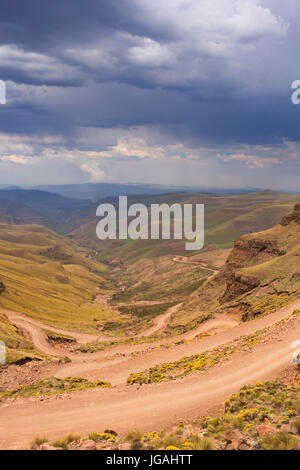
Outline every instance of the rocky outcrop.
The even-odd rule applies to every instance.
[[[299,203],[295,205],[294,210],[282,218],[281,224],[282,226],[286,226],[293,222],[295,222],[298,224],[300,224],[300,203]]]
[[[80,450],[84,450],[93,451],[97,450],[97,447],[95,441],[91,440],[84,440],[82,441],[81,441],[79,446],[78,449]]]
[[[233,248],[223,269],[218,276],[219,279],[225,281],[225,290],[218,300],[222,303],[231,301],[239,296],[251,291],[260,285],[260,280],[254,276],[245,275],[241,273],[241,269],[257,265],[273,258],[284,256],[286,252],[278,246],[276,239],[264,237],[260,234],[245,235],[236,240]]]
[[[266,260],[268,258],[280,256],[283,256],[286,252],[278,247],[276,239],[275,240],[247,235],[243,236],[235,241],[234,247],[228,259],[227,264],[232,267],[241,267],[250,266]]]
[[[182,308],[193,320],[193,326],[189,321],[189,326],[194,327],[194,322],[208,314],[223,313],[238,318],[242,321],[264,314],[268,314],[299,296],[300,288],[300,271],[299,267],[300,251],[300,202],[295,207],[293,212],[284,218],[282,224],[261,232],[246,234],[236,240],[226,262],[217,274],[211,277],[184,303]]]
[[[51,451],[63,450],[58,448],[57,448],[53,446],[48,443],[44,443],[40,446],[36,446],[38,445],[32,447],[32,450]]]
[[[248,292],[259,286],[260,282],[258,279],[254,278],[247,277],[239,273],[233,272],[227,277],[226,290],[219,300],[222,302],[227,302],[232,300],[243,294]]]
[[[262,424],[258,426],[257,431],[258,434],[260,438],[263,438],[265,435],[270,434],[274,434],[278,432],[279,432],[279,430],[267,424]]]
[[[250,449],[250,445],[248,441],[246,436],[239,430],[238,429],[234,429],[226,434],[225,436],[226,442],[226,450],[231,450],[229,451],[236,450],[248,450]]]
[[[5,289],[5,285],[1,280],[0,278],[0,295]]]

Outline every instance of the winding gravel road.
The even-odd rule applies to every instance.
[[[125,357],[107,358],[108,351],[91,355],[78,355],[72,362],[61,367],[56,376],[80,375],[108,380],[117,386],[113,389],[76,392],[65,398],[33,402],[26,399],[11,403],[3,403],[0,408],[0,449],[25,448],[35,436],[45,436],[50,439],[59,437],[71,432],[78,432],[86,435],[92,431],[101,431],[106,428],[115,428],[120,434],[135,428],[146,431],[168,427],[183,419],[189,420],[217,410],[229,395],[245,384],[275,378],[283,368],[291,363],[291,343],[300,338],[300,321],[292,331],[287,331],[283,339],[274,339],[273,343],[258,344],[249,352],[235,353],[229,360],[210,369],[173,382],[142,386],[127,386],[123,383],[130,372],[139,371],[162,362],[178,359],[183,356],[215,348],[243,335],[249,335],[256,331],[273,325],[300,308],[300,298],[285,307],[267,316],[245,323],[232,326],[227,330],[200,340],[177,346],[170,344],[168,348],[149,350],[132,358],[129,347],[123,346]],[[27,322],[23,320],[22,326],[31,333],[35,346],[41,348],[46,347],[41,336],[41,327],[34,324],[33,319]],[[135,345],[135,350],[146,345]],[[15,316],[14,323],[19,320]]]

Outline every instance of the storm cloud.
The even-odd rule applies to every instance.
[[[284,3],[274,0],[130,0],[65,0],[46,2],[35,0],[2,0],[0,26],[0,79],[6,80],[8,104],[0,106],[0,183],[24,184],[99,181],[133,181],[199,185],[226,186],[298,187],[295,175],[299,167],[300,158],[298,152],[300,108],[291,104],[291,83],[299,78],[298,56],[300,9],[299,1],[288,0]]]

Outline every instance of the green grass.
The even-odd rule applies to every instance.
[[[299,439],[292,435],[285,432],[281,432],[274,434],[268,434],[263,438],[262,442],[263,450],[267,450],[286,451],[296,449],[299,443]]]

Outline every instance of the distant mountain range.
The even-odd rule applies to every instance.
[[[259,188],[233,189],[225,189],[197,187],[173,186],[158,185],[136,184],[93,183],[88,183],[86,184],[52,185],[43,185],[32,188],[52,193],[56,193],[66,197],[78,199],[89,199],[94,202],[109,197],[117,197],[120,195],[146,195],[185,192],[192,192],[216,194],[240,194],[259,191]]]
[[[14,189],[5,189],[0,191],[0,220],[6,223],[19,224],[34,224],[43,225],[60,233],[68,232],[70,221],[75,218],[82,211],[92,206],[92,201],[76,200],[70,198],[66,198],[57,194],[36,190]]]

